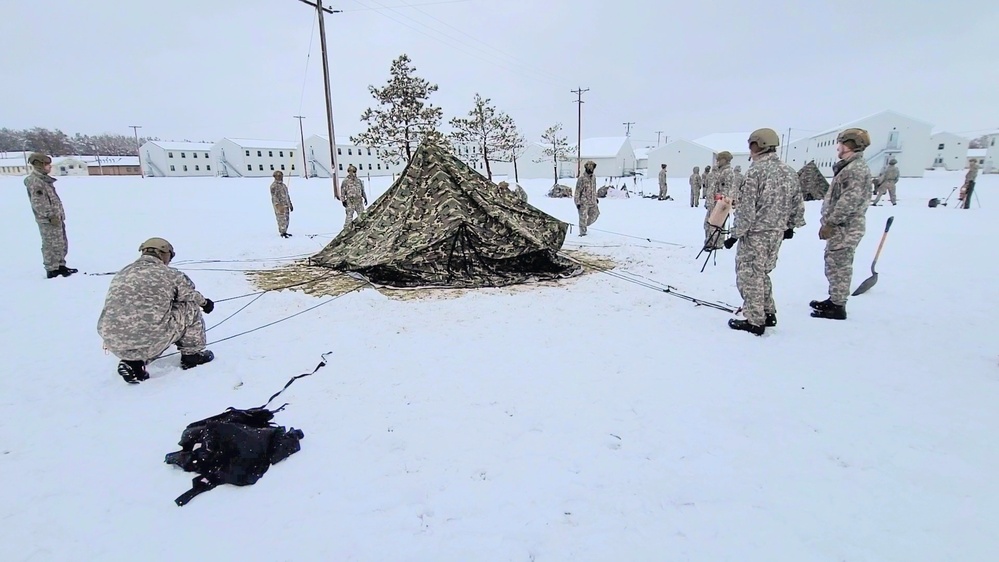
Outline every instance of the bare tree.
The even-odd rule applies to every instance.
[[[519,184],[519,174],[517,161],[524,153],[526,149],[526,140],[525,136],[521,134],[515,125],[511,122],[511,126],[505,129],[501,149],[501,156],[503,161],[511,162],[513,167],[515,183]]]
[[[542,156],[534,161],[538,163],[547,162],[551,162],[553,166],[555,183],[558,183],[558,163],[568,161],[571,155],[568,140],[565,136],[561,134],[562,128],[562,123],[557,123],[544,131],[541,138],[541,144],[545,146],[542,151]]]
[[[473,108],[469,112],[467,118],[454,118],[449,122],[453,129],[451,136],[455,143],[465,143],[476,146],[477,155],[483,159],[488,179],[492,180],[491,162],[496,161],[500,158],[508,139],[509,131],[516,128],[513,119],[508,115],[496,109],[491,103],[491,99],[482,97],[476,92]]]
[[[427,134],[436,130],[442,118],[442,110],[427,103],[429,96],[438,90],[438,86],[414,75],[415,71],[408,56],[404,54],[393,61],[390,71],[390,79],[384,87],[369,86],[369,91],[378,103],[377,107],[369,108],[362,113],[361,120],[367,124],[368,130],[349,139],[357,145],[380,149],[387,161],[396,164],[410,160],[415,147]]]

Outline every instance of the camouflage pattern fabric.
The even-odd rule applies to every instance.
[[[766,313],[776,314],[776,308],[773,296],[770,274],[776,267],[778,254],[783,238],[783,232],[765,230],[752,232],[739,238],[735,260],[736,268],[736,284],[744,303],[742,312],[747,321],[754,326],[764,326]]]
[[[865,233],[866,225],[866,212],[869,207],[869,200],[867,190],[872,180],[870,171],[863,155],[863,151],[859,151],[836,163],[834,170],[835,175],[823,202],[821,214],[821,226],[832,226],[832,233],[826,244],[824,257],[825,263],[825,272],[829,285],[829,298],[834,304],[845,305],[850,292],[855,250]]]
[[[345,218],[344,229],[354,221],[355,217],[360,218],[364,211],[364,206],[367,200],[363,184],[357,177],[355,173],[349,172],[347,176],[341,183],[341,190],[342,202],[345,208]]]
[[[709,198],[709,193],[714,189],[711,185],[713,174],[710,172],[705,171],[702,175],[702,195],[701,197],[704,201],[704,206],[710,213],[711,205],[713,198]]]
[[[885,169],[877,180],[878,189],[877,190],[877,196],[872,204],[877,204],[887,191],[892,204],[897,204],[896,193],[896,185],[900,175],[897,165],[889,164]]]
[[[969,183],[973,182],[977,179],[978,171],[978,165],[976,160],[970,160],[968,171],[966,175],[965,183]]]
[[[709,224],[708,220],[718,199],[724,197],[735,199],[736,195],[733,188],[734,180],[732,169],[728,163],[723,163],[712,169],[708,178],[708,187],[705,191],[705,207],[707,211],[703,224],[705,232],[705,239],[704,248],[719,249],[723,247],[724,233],[719,236],[717,228]]]
[[[515,188],[515,193],[523,202],[528,203],[528,195],[526,191],[525,191],[518,183]]]
[[[723,163],[712,169],[711,178],[712,199],[717,195],[735,200],[737,196],[736,189],[736,178],[732,169],[729,163]]]
[[[309,260],[312,264],[360,274],[375,284],[399,287],[444,287],[471,288],[501,286],[541,279],[555,279],[580,272],[579,268],[557,256],[569,226],[527,204],[509,190],[498,190],[494,184],[432,140],[425,140],[418,148],[398,180],[349,228],[344,230],[325,248]]]
[[[547,194],[547,197],[556,198],[568,198],[573,196],[572,189],[568,186],[557,184],[551,188]]]
[[[274,181],[270,187],[272,202],[278,226],[279,234],[283,235],[287,233],[289,223],[291,202],[287,186],[282,182],[278,181]]]
[[[595,186],[596,178],[592,173],[588,173],[584,171],[577,180],[574,195],[574,202],[577,208],[579,217],[578,223],[580,235],[586,235],[588,226],[592,225],[597,220],[599,213],[597,195]]]
[[[823,200],[829,187],[829,183],[823,175],[813,160],[798,171],[798,177],[804,201]]]
[[[690,207],[697,207],[701,194],[701,190],[702,182],[700,174],[695,172],[689,177],[690,191]]]
[[[604,185],[597,190],[597,198],[606,198],[610,189],[614,188],[614,186],[608,185]]]
[[[665,200],[667,196],[668,192],[668,178],[667,169],[664,168],[660,170],[658,177],[659,191],[659,200]]]
[[[741,171],[741,166],[735,166],[733,173],[733,192],[737,193],[744,180],[745,176]]]
[[[36,222],[38,226],[42,243],[41,251],[46,271],[54,271],[66,265],[66,258],[68,251],[68,243],[65,226],[65,212],[62,202],[55,189],[54,184],[56,180],[36,166],[23,180]]]
[[[120,359],[128,361],[147,361],[159,355],[171,345],[176,344],[183,355],[195,354],[205,349],[205,327],[201,310],[206,301],[187,275],[165,264],[156,256],[144,255],[124,268],[112,278],[97,328],[106,348]]]

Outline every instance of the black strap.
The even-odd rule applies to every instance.
[[[206,477],[202,476],[197,476],[192,481],[192,487],[191,489],[175,499],[176,506],[184,506],[195,497],[202,493],[210,490],[217,486]]]
[[[322,354],[321,361],[312,372],[298,375],[291,378],[282,389],[270,397],[266,403],[259,408],[261,409],[266,408],[271,402],[288,388],[295,380],[315,374],[318,370],[327,365],[327,356],[333,351]],[[283,406],[276,411],[279,411],[285,407]]]

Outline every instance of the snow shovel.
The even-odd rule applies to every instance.
[[[878,274],[875,269],[876,264],[884,245],[889,230],[895,217],[891,216],[887,220],[883,235],[871,266],[872,275],[867,279],[861,283],[859,287],[852,293],[852,296],[856,296],[864,293],[871,289],[878,281]]]

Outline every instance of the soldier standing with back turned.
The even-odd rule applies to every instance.
[[[53,160],[47,155],[36,152],[28,156],[28,163],[33,168],[24,180],[33,213],[41,235],[43,264],[47,272],[47,278],[51,279],[61,275],[67,277],[78,272],[76,268],[67,268],[65,259],[69,249],[65,225],[65,211],[61,200],[54,187],[56,179],[50,176]]]
[[[274,181],[270,187],[272,202],[278,226],[280,236],[285,238],[292,237],[287,231],[289,223],[289,213],[293,211],[293,207],[287,186],[283,183],[283,172],[279,171],[275,171],[273,175]]]
[[[897,162],[896,158],[891,158],[886,169],[882,173],[877,181],[878,187],[877,196],[871,206],[877,205],[887,191],[891,202],[893,206],[897,204],[896,193],[896,184],[899,178],[899,171],[896,166]]]
[[[694,167],[693,172],[689,179],[690,189],[690,206],[695,209],[698,205],[699,200],[701,196],[701,177],[699,173],[699,167]]]
[[[668,177],[667,166],[665,163],[661,165],[661,169],[658,176],[659,190],[659,200],[668,200]]]

